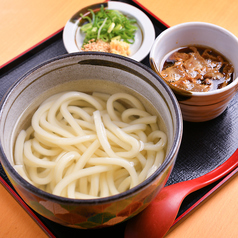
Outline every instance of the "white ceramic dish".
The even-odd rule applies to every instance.
[[[103,3],[95,4],[84,8],[79,11],[70,18],[66,24],[63,31],[63,41],[66,49],[68,53],[78,52],[81,51],[81,47],[83,43],[84,38],[84,34],[81,33],[79,24],[80,20],[80,13],[84,14],[84,13],[88,12],[88,9],[99,9],[102,4],[105,8],[117,10],[128,16],[128,17],[135,18],[137,21],[138,30],[136,31],[135,38],[135,43],[130,46],[131,55],[129,57],[137,61],[141,61],[147,56],[150,51],[152,46],[155,39],[155,32],[154,27],[152,23],[148,17],[142,11],[135,7],[126,3],[109,1]]]

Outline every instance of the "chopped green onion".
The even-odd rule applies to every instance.
[[[90,23],[83,25],[81,28],[82,31],[85,32],[92,28],[92,24],[93,23]],[[94,29],[92,29],[92,30],[93,30]]]
[[[101,26],[98,31],[97,38],[98,40],[100,37],[100,35],[101,31],[107,20],[107,18],[105,18],[102,25]]]
[[[135,39],[135,33],[138,28],[135,24],[137,19],[132,19],[127,17],[117,10],[105,9],[103,5],[101,5],[100,10],[95,14],[92,9],[89,9],[92,18],[90,20],[88,16],[80,16],[84,19],[88,19],[88,23],[83,25],[80,30],[85,33],[85,38],[83,44],[86,44],[93,39],[101,39],[105,41],[109,42],[114,39],[122,40],[130,44],[134,43]]]
[[[90,8],[89,10],[92,16],[92,21],[94,24],[95,27],[95,21],[96,23],[95,18],[95,14]]]
[[[82,19],[87,20],[90,24],[92,22],[91,18],[89,16],[85,16],[81,13],[80,15]]]
[[[120,24],[119,24],[115,27],[114,28],[113,32],[114,30],[114,32],[118,31],[122,29],[122,25]]]
[[[116,40],[120,41],[121,40],[121,36],[116,36],[110,39],[112,40]]]
[[[111,33],[111,32],[114,28],[115,27],[115,23],[113,21],[109,27],[107,32],[110,33]]]

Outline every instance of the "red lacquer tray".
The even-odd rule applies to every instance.
[[[184,122],[184,126],[183,139],[176,163],[169,179],[166,185],[168,185],[186,180],[192,179],[202,175],[210,171],[224,162],[237,150],[238,140],[238,93],[231,102],[225,112],[217,118],[208,122],[198,123]],[[22,75],[35,66],[44,61],[62,54],[67,54],[62,38],[62,33],[63,29],[61,29],[41,42],[2,66],[0,69],[0,100],[14,82]],[[92,237],[96,236],[111,237],[123,237],[126,222],[120,224],[112,227],[98,230],[79,230],[62,226],[52,222],[31,210],[14,190],[0,164],[0,181],[5,187],[26,211],[42,228],[50,237]],[[238,172],[238,168],[223,179],[215,183],[188,196],[184,201],[174,224],[179,221],[220,187]],[[136,1],[127,0],[123,1],[139,8],[146,13],[154,25],[157,36],[169,26],[155,16]],[[141,62],[150,68],[148,56]]]

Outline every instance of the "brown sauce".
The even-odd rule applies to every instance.
[[[231,63],[220,53],[213,49],[202,46],[195,45],[191,45],[177,50],[172,53],[166,60],[163,66],[161,73],[162,77],[171,84],[175,86],[188,91],[201,92],[205,92],[222,88],[224,87],[233,81],[233,75],[234,69]]]

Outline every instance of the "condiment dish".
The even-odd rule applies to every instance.
[[[130,18],[136,19],[137,22],[136,25],[138,29],[135,34],[135,41],[130,47],[131,54],[127,56],[137,61],[142,61],[149,53],[155,38],[155,30],[153,25],[151,21],[146,14],[139,9],[129,4],[121,2],[110,1],[106,2],[100,3],[88,6],[80,10],[71,17],[67,22],[64,28],[63,33],[63,39],[64,45],[68,53],[78,52],[81,51],[81,47],[82,47],[85,35],[80,31],[82,19],[80,18],[80,14],[87,15],[88,9],[92,9],[94,11],[99,10],[102,4],[105,9],[118,10],[126,16]]]

